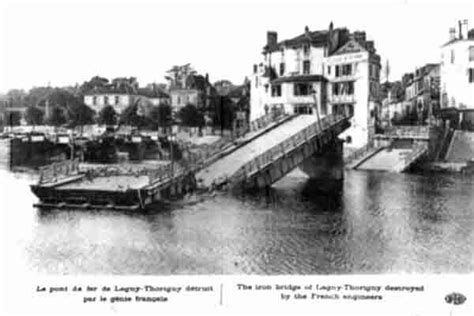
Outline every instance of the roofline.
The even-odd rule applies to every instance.
[[[446,47],[446,46],[461,42],[474,42],[474,38],[464,38],[466,39],[462,38],[464,39],[456,39],[450,40],[444,44],[439,47]]]
[[[163,96],[159,96],[151,97],[144,94],[131,93],[119,92],[93,92],[91,93],[85,93],[84,96],[104,95],[108,94],[117,95],[122,95],[137,96],[141,96],[150,98],[154,98],[169,97],[169,94],[165,93],[167,94]]]

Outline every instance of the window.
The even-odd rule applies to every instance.
[[[332,91],[333,95],[353,95],[354,93],[354,82],[350,81],[351,82],[344,82],[334,83],[332,86]]]
[[[470,46],[469,49],[469,61],[474,61],[474,46]]]
[[[352,117],[354,114],[354,106],[351,104],[347,104],[345,108],[346,108],[346,113],[347,115]]]
[[[283,76],[285,71],[285,63],[280,63],[279,68],[280,76]]]
[[[327,72],[330,76],[331,72],[331,66],[329,66],[331,65],[327,66]]]
[[[469,75],[469,83],[473,83],[474,81],[474,68],[470,68],[468,69]]]
[[[294,95],[297,96],[303,96],[310,95],[311,93],[311,84],[303,83],[295,83],[294,86]]]
[[[104,104],[107,105],[109,104],[109,97],[108,96],[104,96]]]
[[[343,65],[336,65],[335,68],[335,76],[337,77],[344,76],[348,76],[352,75],[352,64],[345,64]]]
[[[303,49],[304,55],[309,55],[310,50],[310,46],[308,44],[304,44],[306,45],[303,45]]]
[[[120,97],[119,96],[115,96],[115,104],[118,105],[120,100],[119,101]]]
[[[451,63],[453,64],[455,60],[455,57],[454,50],[451,50]]]
[[[181,97],[179,96],[177,96],[177,104],[180,105],[181,103]]]
[[[309,60],[305,60],[304,62],[303,60],[303,74],[310,74],[310,62]]]
[[[350,64],[345,64],[347,65],[342,65],[342,75],[347,76],[347,75],[351,75],[352,73],[352,65]]]
[[[93,96],[92,101],[93,105],[97,105],[97,97],[95,96]]]
[[[280,97],[281,95],[281,85],[272,85],[271,89],[271,93],[272,97]]]

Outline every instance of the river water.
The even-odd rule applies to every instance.
[[[473,178],[460,175],[438,175],[401,174],[360,171],[346,171],[342,190],[329,193],[320,192],[302,173],[296,171],[279,181],[267,195],[239,196],[222,195],[192,202],[184,201],[176,205],[163,206],[147,215],[130,215],[113,212],[57,211],[42,214],[31,206],[37,200],[28,187],[38,179],[34,173],[9,171],[3,150],[0,157],[2,243],[6,252],[7,267],[50,274],[154,274],[158,275],[179,274],[316,274],[423,273],[473,272]]]

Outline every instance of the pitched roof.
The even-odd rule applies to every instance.
[[[314,47],[319,47],[327,45],[329,41],[329,34],[330,34],[329,30],[318,30],[314,31],[309,31],[301,34],[293,38],[284,40],[277,43],[271,47],[267,45],[264,46],[264,50],[271,52],[278,50],[284,46],[297,46],[310,43]],[[344,27],[345,28],[336,28],[331,31],[342,35],[348,32],[348,29]]]
[[[328,34],[329,34],[327,30],[322,30],[318,31],[313,31],[299,35],[293,38],[281,41],[271,47],[268,45],[264,45],[264,50],[267,50],[271,52],[279,49],[283,46],[289,46],[300,45],[304,44],[309,43],[314,46],[323,46],[327,43],[328,39]]]
[[[138,95],[145,96],[149,98],[168,98],[169,96],[168,94],[160,89],[156,88],[139,88],[137,92]]]
[[[362,52],[366,52],[367,50],[363,45],[354,39],[352,39],[347,42],[335,52],[334,51],[333,55],[339,55],[351,53]]]

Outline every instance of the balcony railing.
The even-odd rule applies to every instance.
[[[355,103],[356,101],[355,96],[353,95],[333,95],[329,96],[329,102],[332,103]]]

